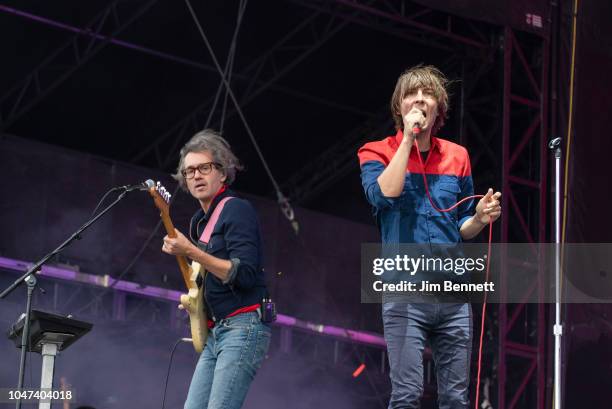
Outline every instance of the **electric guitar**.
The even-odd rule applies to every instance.
[[[201,353],[204,347],[208,335],[207,314],[205,309],[204,294],[205,290],[204,286],[205,280],[202,280],[202,285],[199,287],[196,280],[199,274],[204,273],[200,264],[194,261],[190,265],[185,256],[176,256],[177,261],[184,281],[187,288],[187,294],[181,294],[180,299],[180,305],[189,313],[192,342],[196,352]],[[149,188],[149,192],[153,198],[155,205],[159,209],[162,222],[169,237],[173,238],[176,237],[175,229],[170,217],[169,210],[169,206],[171,195],[158,181],[155,185]]]

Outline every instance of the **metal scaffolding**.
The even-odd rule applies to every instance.
[[[481,42],[435,27],[420,23],[417,27],[431,35],[426,39],[420,38],[418,42],[437,47],[441,44],[430,36],[444,37],[463,45],[477,48],[482,59],[465,59],[464,72],[473,73],[465,76],[462,88],[460,120],[460,138],[462,143],[470,142],[474,169],[494,169],[503,164],[500,176],[493,172],[475,171],[479,184],[494,185],[500,178],[502,183],[504,215],[501,225],[501,242],[545,242],[548,222],[546,197],[549,190],[547,184],[548,62],[549,55],[548,40],[504,27],[501,46],[501,62],[485,49],[487,35],[480,33],[476,36]],[[498,362],[496,368],[498,394],[496,408],[544,408],[546,393],[545,376],[547,360],[545,354],[546,336],[544,303],[529,305],[524,303],[519,305],[500,304],[498,310],[489,311],[489,315],[498,315]],[[412,9],[412,15],[407,15],[406,2],[395,2],[399,7],[389,8],[390,1],[377,3],[378,8],[363,5],[358,1],[311,2],[295,1],[306,6],[340,16],[348,9],[358,9],[361,15],[351,17],[350,21],[397,35],[399,31],[392,27],[398,24],[415,27],[415,19],[433,12],[425,8],[420,11]],[[313,162],[317,167],[317,172],[310,172],[312,166],[295,174],[287,183],[292,198],[301,203],[319,192],[340,176],[345,174],[350,159],[337,154],[344,149],[353,148],[362,141],[352,133]],[[543,300],[543,265],[539,264],[537,284],[526,290],[525,298],[535,291],[539,301]],[[507,263],[502,263],[505,267],[501,273],[503,282],[511,273]],[[529,333],[516,334],[519,326]],[[305,177],[306,174],[315,175],[314,182]],[[483,90],[483,83],[489,85],[489,90]],[[399,34],[406,39],[406,29]],[[513,376],[507,376],[511,367]]]
[[[350,131],[335,143],[314,158],[306,165],[287,178],[282,187],[289,197],[291,201],[297,204],[304,204],[329,188],[352,172],[358,172],[357,151],[364,143],[391,135],[396,132],[390,115],[389,106],[384,106],[365,121]],[[456,58],[453,54],[444,65],[442,69],[446,71],[456,64]]]
[[[18,119],[34,107],[78,69],[93,57],[129,26],[148,11],[158,0],[151,0],[136,3],[125,0],[115,0],[94,18],[86,26],[48,56],[23,79],[0,98],[0,131],[4,131]],[[2,11],[16,14],[17,10],[2,6]]]
[[[549,43],[548,38],[524,33],[505,27],[503,38],[503,121],[502,144],[502,180],[503,186],[502,207],[506,210],[501,220],[501,241],[505,243],[519,242],[530,243],[537,247],[537,243],[544,243],[547,239],[548,214],[547,199],[548,192],[547,173]],[[546,400],[546,313],[544,301],[545,279],[544,260],[540,259],[539,266],[534,266],[538,279],[525,289],[524,300],[537,293],[538,304],[521,303],[517,304],[504,304],[504,293],[498,309],[499,334],[498,381],[498,409],[531,408],[544,409]],[[502,289],[515,273],[516,263],[506,256],[501,263]]]
[[[241,84],[237,89],[240,106],[244,107],[270,88],[326,106],[362,114],[367,120],[287,180],[284,185],[294,203],[303,203],[320,193],[347,174],[357,165],[355,155],[364,138],[385,133],[390,127],[387,108],[372,116],[353,107],[280,86],[277,82],[350,23],[391,34],[412,43],[430,46],[458,57],[464,73],[458,119],[460,143],[469,145],[477,185],[492,185],[501,180],[503,216],[500,220],[500,242],[542,243],[547,241],[548,215],[547,145],[549,117],[549,83],[550,33],[538,36],[506,27],[494,27],[425,7],[407,0],[372,1],[360,0],[290,0],[313,12],[250,64],[231,76]],[[0,98],[0,130],[5,130],[26,113],[106,45],[110,43],[208,71],[215,70],[211,66],[116,39],[117,35],[149,9],[157,0],[134,2],[115,0],[83,29],[59,27],[76,33],[73,37],[44,60],[19,83]],[[546,312],[544,304],[502,304],[495,308],[489,308],[488,314],[497,318],[497,363],[492,371],[497,375],[497,398],[493,403],[496,409],[532,408],[543,409],[547,402],[546,375]],[[163,170],[175,159],[178,147],[191,135],[202,128],[215,99],[211,96],[132,158],[133,163],[151,162],[152,157]],[[113,295],[112,308],[105,309],[94,303],[91,308],[109,312],[116,319],[124,319],[129,314],[123,294]],[[525,299],[535,293],[543,301],[543,263],[536,266],[540,279],[525,290]],[[506,259],[502,261],[501,284],[511,278],[513,261]],[[281,334],[281,348],[290,348],[290,329]],[[164,314],[177,326],[175,308]],[[231,108],[225,115],[225,120],[234,114]],[[501,162],[501,171],[497,174],[489,169],[498,169]],[[2,11],[15,13],[3,6]],[[160,310],[147,305],[147,310]],[[54,295],[55,302],[62,298]]]
[[[456,46],[460,45],[485,51],[489,48],[488,37],[475,21],[459,17],[423,6],[408,0],[393,0],[372,2],[364,0],[290,0],[300,5],[334,15],[357,24],[397,36],[412,42],[451,52],[458,52]]]
[[[183,66],[193,68],[206,72],[218,74],[216,68],[212,65],[153,48],[115,37],[108,38],[103,35],[97,34],[88,28],[82,28],[73,26],[62,22],[37,15],[15,8],[0,5],[0,12],[18,16],[36,23],[84,36],[100,42],[108,41],[112,45],[147,55],[162,60],[168,61]],[[276,92],[315,103],[319,105],[368,117],[370,114],[356,107],[327,99],[313,94],[277,84],[271,84],[270,89]],[[238,73],[233,73],[231,79],[243,82],[253,80],[249,77]],[[263,82],[257,80],[256,85],[263,85]],[[11,124],[6,125],[7,129]]]
[[[259,95],[279,80],[346,26],[349,22],[345,21],[338,22],[337,18],[325,16],[318,12],[314,12],[273,45],[264,53],[236,75],[251,79],[238,96],[239,102],[242,109],[250,103]],[[150,145],[132,158],[131,162],[138,163],[148,156],[153,155],[162,169],[176,158],[177,147],[195,132],[202,129],[204,125],[214,100],[214,96],[198,106],[166,132],[152,141]],[[230,109],[225,117],[226,120],[233,116],[235,109]]]

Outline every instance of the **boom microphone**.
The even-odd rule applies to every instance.
[[[127,192],[135,190],[141,190],[145,191],[150,189],[151,187],[155,186],[155,182],[153,180],[150,179],[138,184],[121,186],[115,189],[122,190],[123,190]]]

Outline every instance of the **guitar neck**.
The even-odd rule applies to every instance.
[[[190,278],[191,276],[192,270],[185,256],[176,255],[176,257],[179,268],[181,271],[183,279],[187,288],[191,288],[193,286],[192,282]],[[161,218],[166,231],[169,237],[174,238],[176,237],[176,234],[174,226],[168,214],[164,214],[162,211]]]

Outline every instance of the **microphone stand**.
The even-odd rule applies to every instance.
[[[32,303],[32,295],[37,284],[36,273],[40,271],[42,267],[46,262],[59,253],[73,242],[81,238],[81,233],[87,229],[119,202],[130,191],[126,189],[118,197],[118,198],[101,211],[94,217],[81,226],[81,227],[59,246],[36,263],[24,274],[0,294],[0,299],[4,298],[19,286],[20,284],[25,282],[27,286],[27,294],[25,320],[22,335],[19,373],[18,390],[22,390],[24,381],[26,360],[27,347],[30,333],[30,319]],[[16,403],[16,409],[21,409],[21,395],[20,393]]]
[[[561,339],[563,330],[563,326],[561,322],[561,280],[560,276],[561,254],[560,250],[561,242],[561,138],[557,137],[549,142],[549,149],[554,150],[555,162],[555,260],[555,323],[553,327],[554,341],[554,390],[553,392],[555,409],[562,409],[561,398]]]

